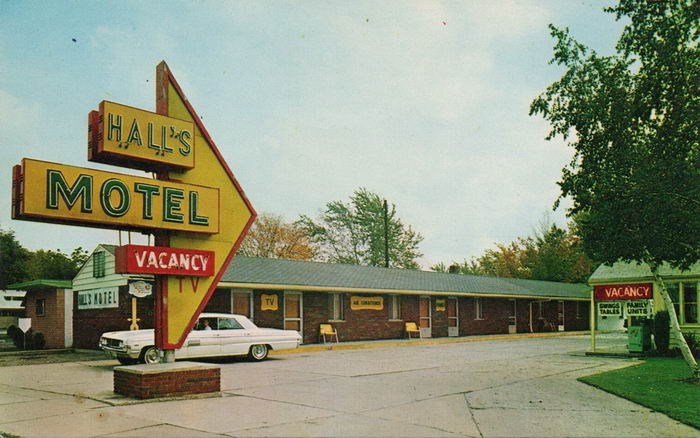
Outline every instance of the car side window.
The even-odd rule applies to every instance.
[[[240,323],[236,320],[232,318],[220,318],[219,321],[219,330],[244,329],[243,328]]]

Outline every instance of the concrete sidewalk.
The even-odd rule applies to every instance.
[[[583,356],[588,346],[587,336],[557,336],[545,338],[526,338],[470,342],[406,344],[407,348],[382,348],[335,350],[313,353],[277,355],[264,362],[221,361],[221,393],[199,398],[144,402],[114,395],[112,391],[114,361],[77,362],[0,368],[0,432],[29,437],[104,437],[323,436],[405,436],[409,437],[468,436],[699,436],[699,431],[637,405],[576,381],[577,377],[637,364],[635,359],[614,359]],[[601,336],[600,346],[622,345],[627,338],[615,334]]]

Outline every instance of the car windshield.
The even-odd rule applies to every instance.
[[[218,322],[219,322],[218,326],[219,330],[242,329],[243,329],[242,325],[236,320],[232,318],[219,318]]]

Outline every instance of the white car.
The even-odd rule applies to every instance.
[[[297,331],[266,328],[259,328],[245,316],[233,314],[211,313],[202,313],[181,348],[175,351],[175,359],[226,356],[246,356],[257,361],[265,359],[269,350],[295,349],[301,344],[301,336]],[[118,359],[121,364],[131,364],[139,362],[151,364],[159,362],[158,352],[154,345],[154,329],[107,332],[100,337],[99,346],[109,357]]]

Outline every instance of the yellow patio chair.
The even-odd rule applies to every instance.
[[[421,336],[422,338],[420,330],[417,326],[415,322],[406,322],[405,325],[405,330],[407,335],[411,340],[411,334],[413,334],[417,333],[420,339]]]
[[[326,335],[328,335],[331,339],[332,341],[332,337],[335,336],[336,343],[339,343],[337,331],[336,329],[335,331],[331,324],[320,324],[320,338],[324,339],[323,340],[323,343],[326,343]]]

